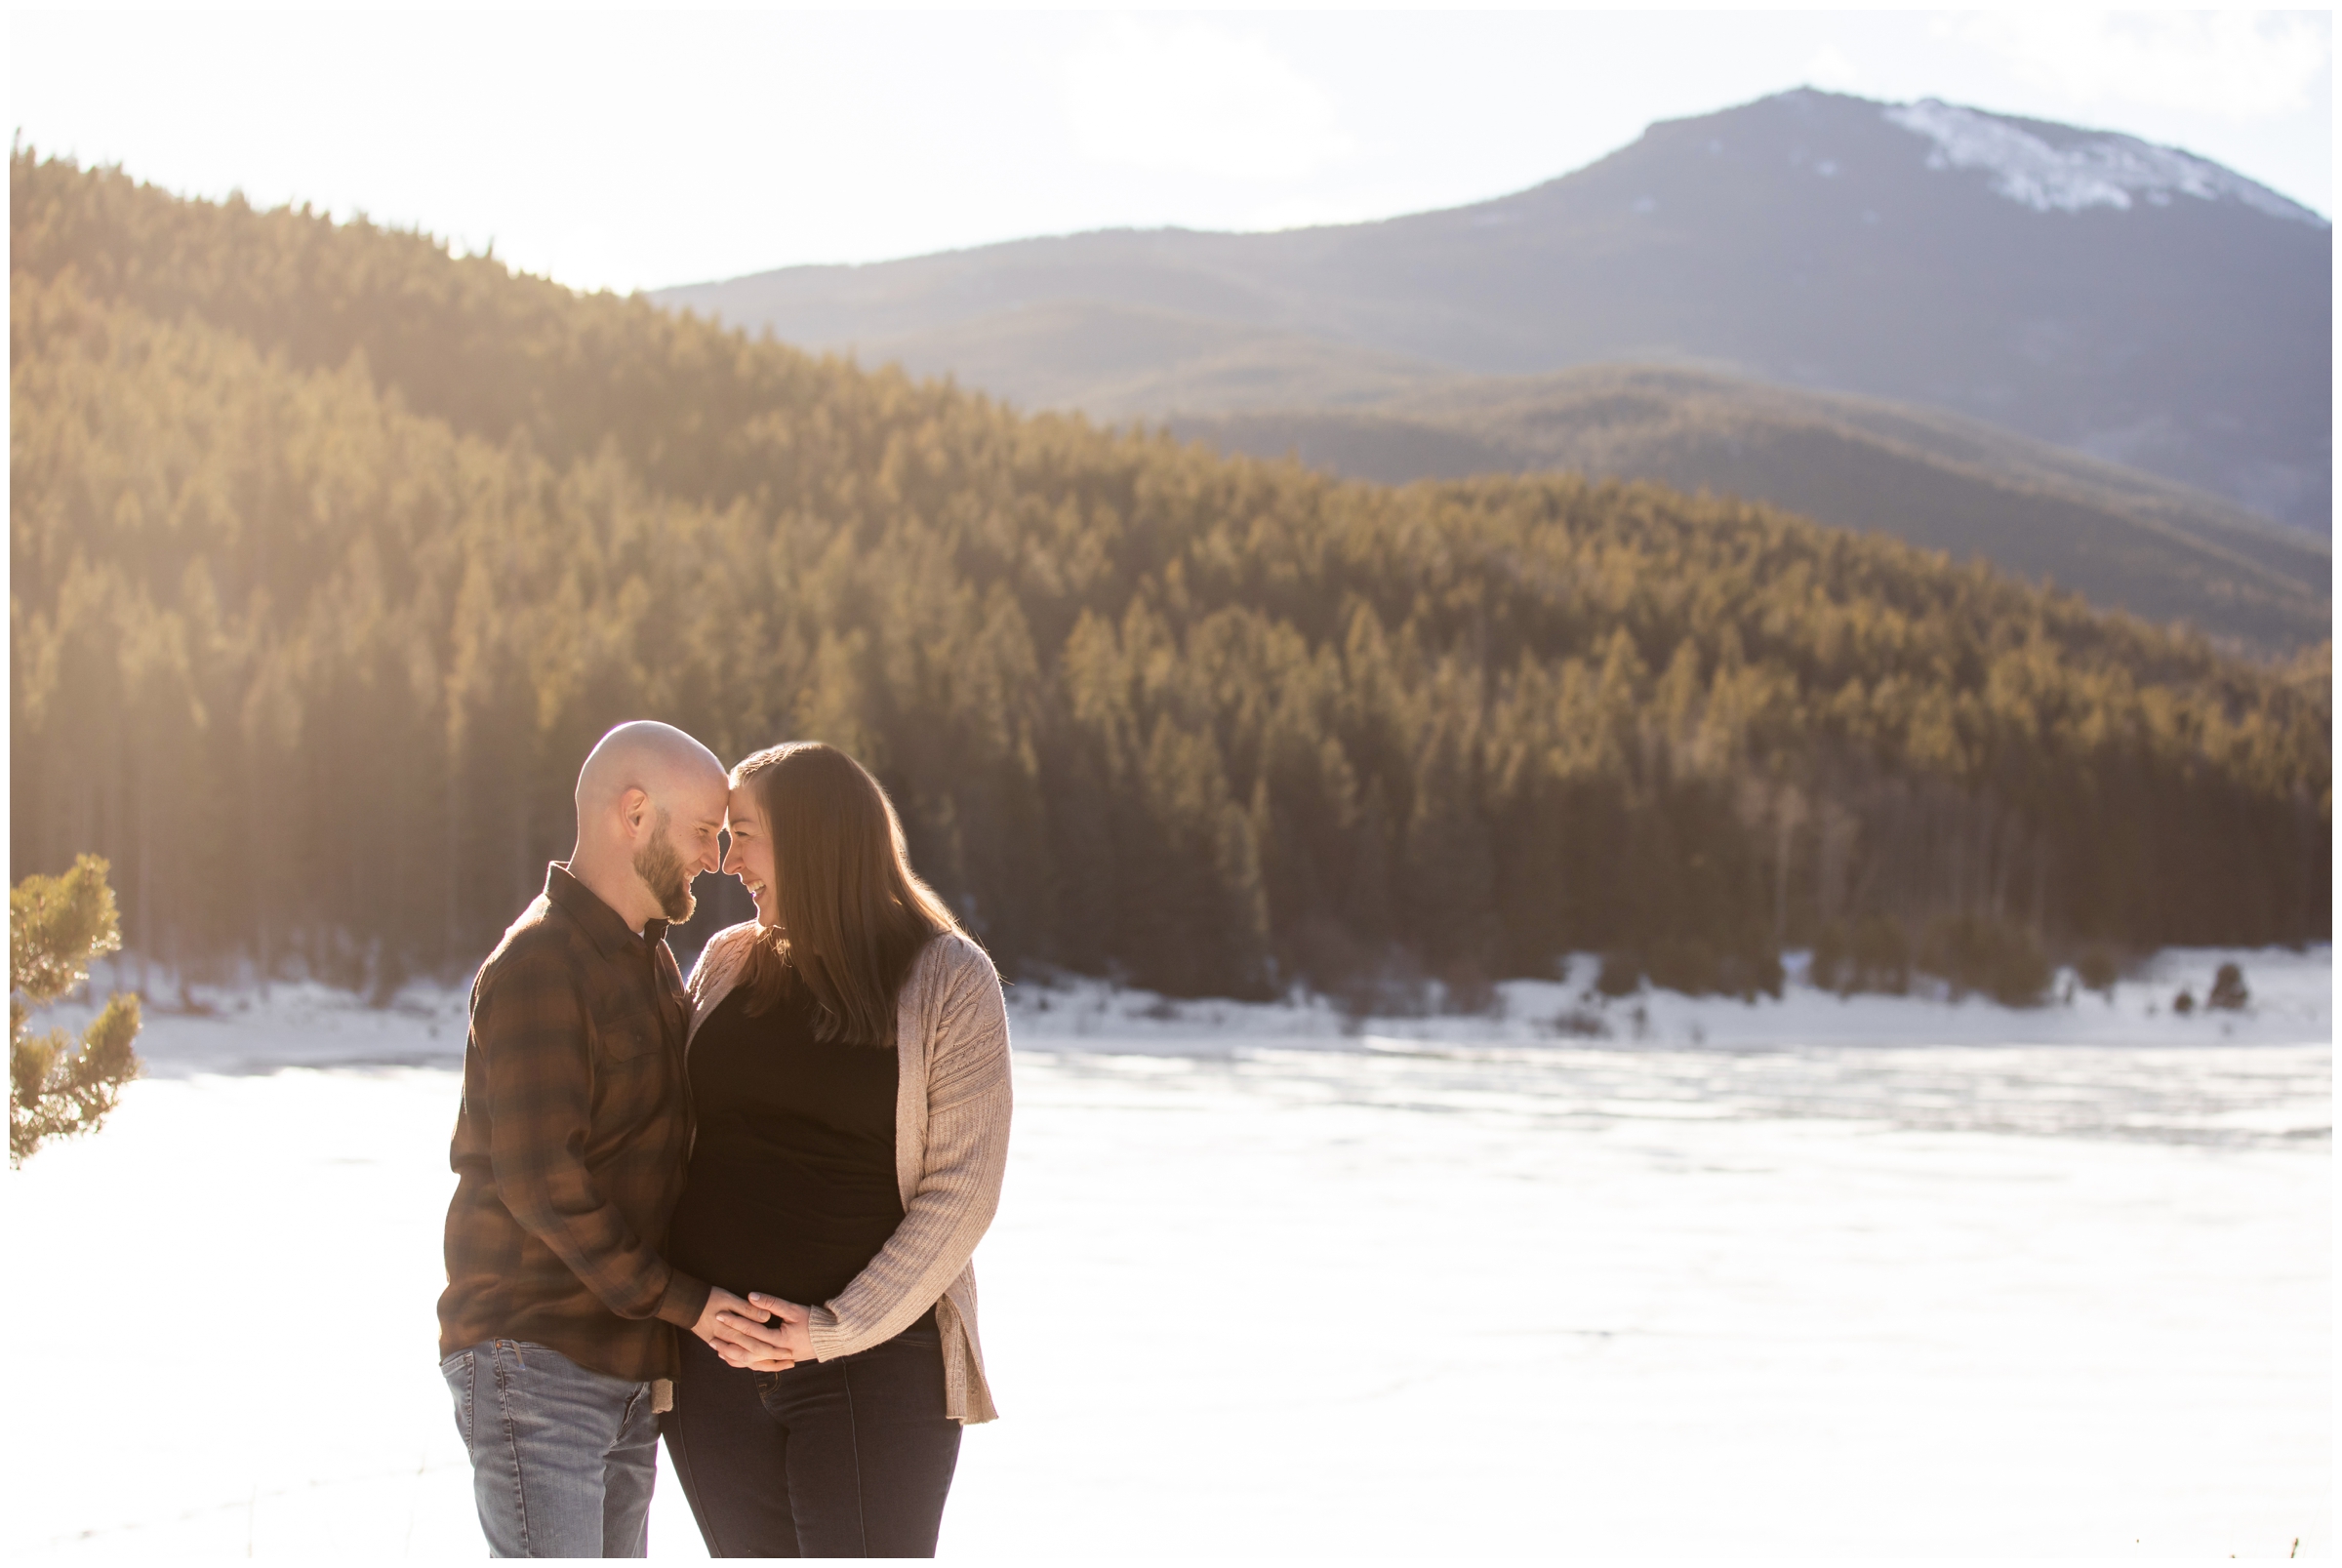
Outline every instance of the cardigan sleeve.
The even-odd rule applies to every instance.
[[[752,919],[711,934],[700,952],[684,987],[691,1010],[690,1027],[694,1030],[704,1019],[709,994],[729,990],[759,926]]]
[[[921,1022],[930,1034],[927,1136],[921,1172],[900,1226],[872,1262],[830,1303],[811,1307],[809,1327],[815,1356],[825,1360],[857,1352],[890,1339],[915,1321],[964,1270],[996,1211],[1005,1167],[1012,1101],[1009,1037],[1002,990],[991,964],[974,945],[955,944],[943,957],[951,967],[936,978],[930,1016]]]

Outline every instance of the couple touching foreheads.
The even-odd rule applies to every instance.
[[[659,1431],[713,1555],[932,1555],[964,1425],[993,1418],[977,1332],[972,1254],[997,1207],[1011,1110],[1008,1030],[995,968],[908,864],[900,823],[878,784],[844,752],[812,741],[773,746],[731,770],[680,729],[636,721],[602,738],[577,781],[577,848],[495,947],[476,977],[452,1163],[460,1181],[448,1214],[440,1350],[494,1556],[644,1556]],[[692,879],[720,869],[741,877],[758,917],[713,935],[685,982],[663,937],[693,912]]]

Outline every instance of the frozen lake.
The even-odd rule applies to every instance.
[[[942,1547],[952,1556],[1207,1554],[2073,1554],[2331,1552],[2331,961],[2252,954],[2256,1015],[2181,1021],[2145,1012],[2166,982],[2035,1014],[1910,1002],[1648,1003],[1638,1039],[1561,1041],[1538,1022],[1560,989],[1508,988],[1508,1019],[1337,1022],[1294,1009],[1165,1008],[1094,990],[1018,998],[1018,1125],[1002,1215],[980,1254],[987,1346],[1004,1420],[969,1432]],[[460,1006],[424,995],[384,1014],[284,989],[242,1013],[155,1020],[143,1044],[154,1068],[103,1134],[45,1151],[7,1183],[19,1391],[7,1541],[12,1555],[480,1555],[464,1466],[433,1361]],[[671,1483],[654,1513],[655,1554],[702,1554]]]

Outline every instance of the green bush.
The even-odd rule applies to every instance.
[[[1442,1009],[1445,1013],[1460,1015],[1482,1015],[1497,1012],[1501,998],[1485,969],[1467,954],[1451,962],[1441,974]]]
[[[1850,936],[1842,921],[1832,920],[1825,923],[1817,934],[1810,952],[1806,975],[1808,985],[1844,995],[1851,993],[1853,969]]]
[[[2101,993],[2111,1001],[2115,985],[2120,976],[2120,965],[2113,952],[2103,945],[2093,945],[2082,952],[2075,963],[2077,977],[2084,988]]]
[[[1701,937],[1672,936],[1661,939],[1649,946],[1645,966],[1652,985],[1687,995],[1729,994],[1753,1002],[1758,993],[1779,997],[1784,980],[1779,954],[1768,946],[1754,944],[1726,948]]]
[[[2213,985],[2204,1003],[2208,1009],[2228,1011],[2242,1011],[2249,1001],[2249,991],[2245,984],[2241,966],[2232,961],[2223,963],[2217,972]]]
[[[1614,951],[1603,955],[1595,983],[1595,989],[1603,996],[1617,998],[1632,994],[1640,988],[1643,979],[1640,965],[1632,954]]]
[[[1827,922],[1816,941],[1808,973],[1808,983],[1843,995],[1868,992],[1901,995],[1908,992],[1912,967],[1910,945],[1902,923],[1884,915],[1874,914],[1864,917],[1850,929],[1841,921]]]
[[[1718,957],[1712,945],[1698,938],[1669,936],[1651,944],[1644,963],[1652,985],[1689,995],[1707,994],[1717,989]]]
[[[1939,917],[1930,926],[1920,958],[1921,968],[1949,982],[1956,997],[1978,991],[2006,1006],[2039,1006],[2051,979],[2051,967],[2037,941],[2020,927],[1986,916],[1971,913]]]
[[[1912,970],[1911,945],[1903,923],[1880,913],[1867,916],[1855,928],[1853,951],[1857,983],[1862,989],[1899,995],[1909,992]]]
[[[1778,999],[1782,993],[1785,974],[1779,954],[1768,947],[1749,953],[1728,954],[1719,960],[1717,971],[1718,989],[1753,1003],[1760,993]]]

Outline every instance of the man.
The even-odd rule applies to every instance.
[[[446,1225],[447,1288],[439,1303],[442,1364],[474,1470],[477,1511],[494,1556],[645,1556],[658,1412],[666,1408],[677,1364],[671,1329],[686,1328],[721,1348],[718,1311],[767,1317],[735,1296],[672,1269],[659,1254],[684,1182],[692,1131],[683,1058],[688,1009],[664,930],[693,913],[692,878],[716,869],[729,787],[718,760],[689,735],[664,724],[637,721],[615,728],[591,751],[577,781],[577,846],[483,964],[473,986],[463,1099],[450,1156],[460,1180]]]

